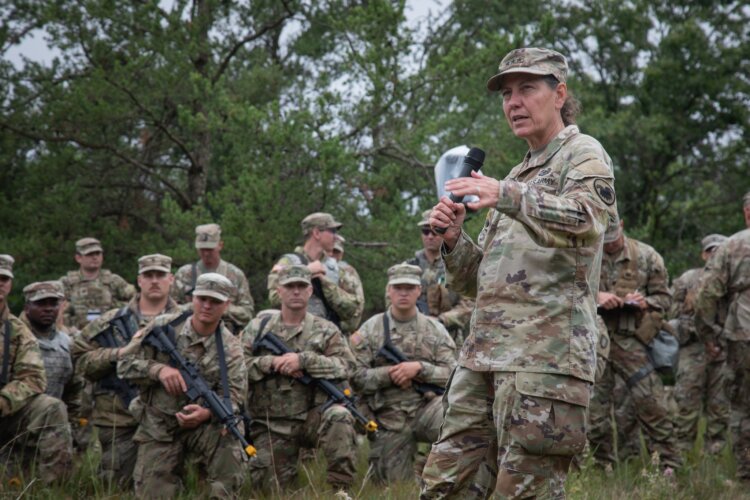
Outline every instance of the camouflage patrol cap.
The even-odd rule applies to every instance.
[[[26,302],[35,302],[47,298],[55,298],[60,299],[64,298],[64,291],[62,283],[59,281],[45,281],[43,282],[35,282],[24,287],[23,292]]]
[[[552,75],[562,83],[566,82],[568,67],[566,58],[561,54],[553,50],[541,48],[522,48],[513,50],[506,55],[500,63],[497,74],[490,78],[487,82],[487,89],[494,92],[500,90],[503,75],[513,73],[524,73],[538,75],[542,76],[547,75]]]
[[[429,220],[432,209],[427,209],[429,210],[426,210],[422,213],[420,222],[418,223],[418,227],[422,228],[426,227],[430,227],[430,223]]]
[[[195,244],[195,249],[212,249],[217,247],[221,240],[221,229],[219,225],[214,223],[209,224],[199,225],[195,228],[196,235]]]
[[[320,212],[316,212],[305,217],[301,223],[302,229],[304,234],[308,234],[314,227],[322,230],[331,229],[337,229],[343,226],[341,223],[336,221],[331,214]]]
[[[311,286],[311,273],[307,266],[301,265],[290,265],[284,267],[279,271],[278,278],[278,284],[282,286],[292,283],[304,283]]]
[[[138,275],[150,271],[159,271],[167,273],[171,273],[172,258],[161,254],[152,254],[143,256],[138,259]]]
[[[235,286],[229,279],[222,275],[217,273],[206,273],[201,275],[197,278],[194,291],[192,292],[193,296],[201,296],[212,297],[225,303],[235,291]]]
[[[421,276],[422,272],[419,266],[407,264],[396,264],[398,265],[391,266],[388,271],[388,286],[402,284],[417,285],[417,286],[421,285]]]
[[[87,255],[91,253],[98,252],[103,252],[103,249],[101,245],[100,241],[92,237],[87,237],[78,240],[75,244],[76,246],[76,253],[83,255]]]
[[[344,244],[346,240],[343,236],[337,234],[334,240],[333,250],[342,253],[344,253],[344,248],[343,244]]]
[[[704,237],[701,241],[702,251],[706,252],[712,249],[721,245],[727,238],[726,236],[718,234],[711,234]]]
[[[14,258],[10,255],[6,254],[0,254],[0,275],[6,276],[10,278],[14,278],[13,271]]]

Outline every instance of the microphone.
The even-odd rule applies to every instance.
[[[470,177],[472,171],[477,171],[481,169],[485,158],[485,153],[481,148],[472,147],[465,157],[459,174],[456,178],[465,177]],[[457,196],[451,192],[449,199],[455,203],[464,203],[465,196]],[[435,227],[433,230],[440,234],[444,234],[447,228],[443,228]]]

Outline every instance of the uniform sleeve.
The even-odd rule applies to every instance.
[[[447,252],[447,247],[443,245],[441,252],[445,267],[446,275],[446,284],[451,291],[470,297],[476,297],[477,289],[477,280],[478,270],[483,257],[483,251],[472,240],[464,230],[451,252]],[[488,229],[488,224],[486,224],[481,233],[486,233]],[[488,220],[493,211],[488,214]]]
[[[474,308],[474,301],[468,298],[460,296],[460,298],[456,304],[449,310],[439,314],[438,319],[448,328],[454,327],[457,328],[463,328],[469,321]]]
[[[253,344],[257,337],[261,318],[256,318],[244,329],[241,335],[243,351],[246,363],[246,370],[249,383],[258,382],[272,372],[271,368],[274,355],[268,355],[258,356],[253,354]]]
[[[115,305],[120,306],[125,304],[135,296],[136,290],[134,286],[126,281],[118,275],[114,274],[112,276],[112,282],[115,299]]]
[[[239,412],[240,405],[245,408],[248,391],[248,377],[241,339],[231,334],[224,335],[224,343],[227,353],[226,357],[227,369],[227,377],[229,382],[231,398],[233,403],[235,412]]]
[[[236,279],[238,283],[236,299],[231,302],[226,315],[226,319],[238,326],[238,330],[243,328],[249,323],[253,316],[254,310],[254,302],[250,293],[248,280],[242,271],[237,270],[236,275]]]
[[[354,368],[355,362],[354,357],[344,336],[333,324],[329,325],[324,333],[325,343],[324,353],[320,354],[316,352],[308,351],[303,351],[299,353],[302,368],[310,375],[315,378],[339,380],[348,379]]]
[[[353,318],[360,318],[364,308],[364,294],[358,295],[355,290],[348,290],[343,287],[336,284],[325,276],[320,279],[324,296],[331,307],[338,315],[342,321],[349,321],[353,322]]]
[[[722,328],[718,321],[719,304],[722,298],[728,294],[729,272],[727,245],[721,245],[708,260],[699,286],[695,303],[695,326],[698,337],[704,341],[716,342],[721,334]]]
[[[417,377],[418,381],[435,384],[444,387],[447,383],[451,372],[457,363],[456,356],[456,345],[443,325],[432,323],[432,327],[438,330],[432,335],[441,340],[437,343],[433,353],[433,358],[427,361],[420,360],[423,367]]]
[[[83,330],[74,336],[71,351],[76,363],[76,369],[78,373],[87,379],[92,381],[96,381],[112,373],[116,370],[117,352],[117,348],[105,348],[100,346],[94,338],[101,332],[108,327],[109,314],[105,315],[88,324]]]
[[[150,385],[159,380],[158,376],[161,369],[167,365],[156,360],[156,353],[154,347],[142,345],[142,341],[155,326],[155,322],[153,321],[145,327],[144,332],[141,337],[130,342],[135,342],[135,348],[129,353],[121,358],[117,362],[117,376],[123,379],[129,380],[140,385]]]
[[[179,304],[183,304],[188,301],[187,292],[190,291],[192,281],[191,274],[191,265],[187,265],[180,268],[175,275],[175,279],[170,291],[171,297]]]
[[[383,339],[374,331],[378,324],[382,327],[382,322],[371,319],[361,326],[360,330],[350,337],[350,343],[356,363],[351,381],[356,391],[365,394],[373,394],[379,390],[393,385],[389,372],[389,366],[374,366],[378,351]]]
[[[672,293],[672,304],[669,311],[669,319],[678,319],[683,313],[683,309],[687,295],[686,279],[688,272],[683,274],[673,282]]]
[[[648,280],[645,291],[646,301],[651,308],[666,314],[670,309],[672,302],[672,296],[668,286],[668,274],[662,258],[656,251],[651,251],[648,257],[648,265],[649,271]]]
[[[4,417],[15,413],[21,409],[35,396],[44,393],[47,387],[47,382],[42,355],[36,339],[24,324],[16,320],[11,320],[13,332],[11,340],[11,347],[16,349],[11,360],[11,375],[8,383],[0,390],[0,394],[7,402],[7,412],[0,415]]]
[[[341,323],[341,328],[344,333],[350,333],[357,329],[360,324],[364,310],[365,300],[363,286],[360,278],[357,272],[353,267],[349,266],[343,272],[340,281],[342,289],[354,295],[356,304],[356,308],[351,316],[343,317]]]
[[[558,196],[544,191],[537,187],[513,180],[505,180],[500,183],[497,210],[522,223],[533,240],[542,247],[571,248],[593,245],[605,231],[610,217],[616,213],[614,185],[610,168],[594,155],[585,154],[578,158],[571,159],[572,166],[568,172]]]
[[[63,284],[64,295],[66,299],[67,304],[63,313],[63,324],[67,327],[76,327],[75,318],[75,311],[71,301],[71,290],[70,283],[66,274],[66,276],[61,277],[59,281]]]

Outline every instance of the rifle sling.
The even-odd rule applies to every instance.
[[[227,368],[224,349],[222,336],[221,333],[221,322],[215,332],[215,340],[217,348],[218,359],[222,386],[223,398],[228,409],[231,411],[232,407],[230,396],[228,380]]]
[[[12,326],[9,320],[4,320],[4,340],[3,344],[4,348],[3,352],[2,371],[0,375],[0,388],[4,387],[7,383],[7,380],[9,376],[10,350],[10,343],[12,332]]]
[[[383,313],[384,342],[383,346],[389,345],[391,344],[390,327],[388,315],[387,311]]]

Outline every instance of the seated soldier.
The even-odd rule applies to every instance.
[[[302,265],[289,265],[279,269],[276,290],[281,303],[281,310],[261,314],[250,323],[243,333],[242,340],[248,368],[249,386],[248,403],[253,415],[251,433],[259,455],[249,464],[253,485],[270,491],[275,483],[284,488],[290,487],[297,474],[300,447],[321,449],[328,462],[327,482],[335,489],[349,490],[354,480],[356,447],[353,416],[343,406],[335,404],[326,406],[326,396],[314,387],[302,384],[297,380],[305,374],[315,377],[333,380],[345,380],[353,366],[354,360],[347,343],[340,331],[333,323],[306,311],[312,293],[311,274],[307,267]],[[277,356],[258,346],[258,341],[270,331],[295,352]]]
[[[12,266],[15,259],[8,255],[0,255],[0,447],[14,458],[35,459],[38,472],[42,481],[48,483],[63,480],[69,472],[72,464],[72,440],[67,411],[63,402],[44,393],[47,387],[45,368],[38,342],[26,325],[10,313],[7,303],[13,280]]]
[[[349,338],[357,365],[352,381],[355,389],[363,394],[371,411],[375,414],[379,430],[377,439],[371,443],[369,460],[377,481],[390,481],[407,479],[421,474],[421,470],[415,470],[414,459],[418,442],[431,443],[437,439],[443,411],[440,395],[456,362],[456,345],[446,329],[438,320],[420,313],[416,305],[421,293],[421,270],[417,265],[399,264],[389,268],[387,292],[390,302],[389,311],[374,316],[367,321]],[[394,347],[409,360],[395,364],[380,352],[385,343]]]
[[[162,327],[174,333],[173,342],[180,355],[196,366],[200,374],[219,397],[230,402],[233,412],[238,415],[247,393],[247,375],[240,340],[231,333],[221,319],[228,308],[235,287],[227,278],[216,273],[205,273],[198,277],[192,296],[193,315],[189,316],[179,313],[161,315],[133,338],[136,348],[118,360],[117,376],[139,384],[140,394],[128,407],[139,425],[134,437],[138,450],[133,479],[136,497],[175,498],[181,482],[181,474],[188,457],[196,457],[205,468],[212,498],[236,495],[244,481],[243,451],[237,440],[225,431],[221,422],[213,416],[209,409],[188,399],[185,393],[188,387],[180,371],[170,366],[170,357],[144,341],[155,327]]]

